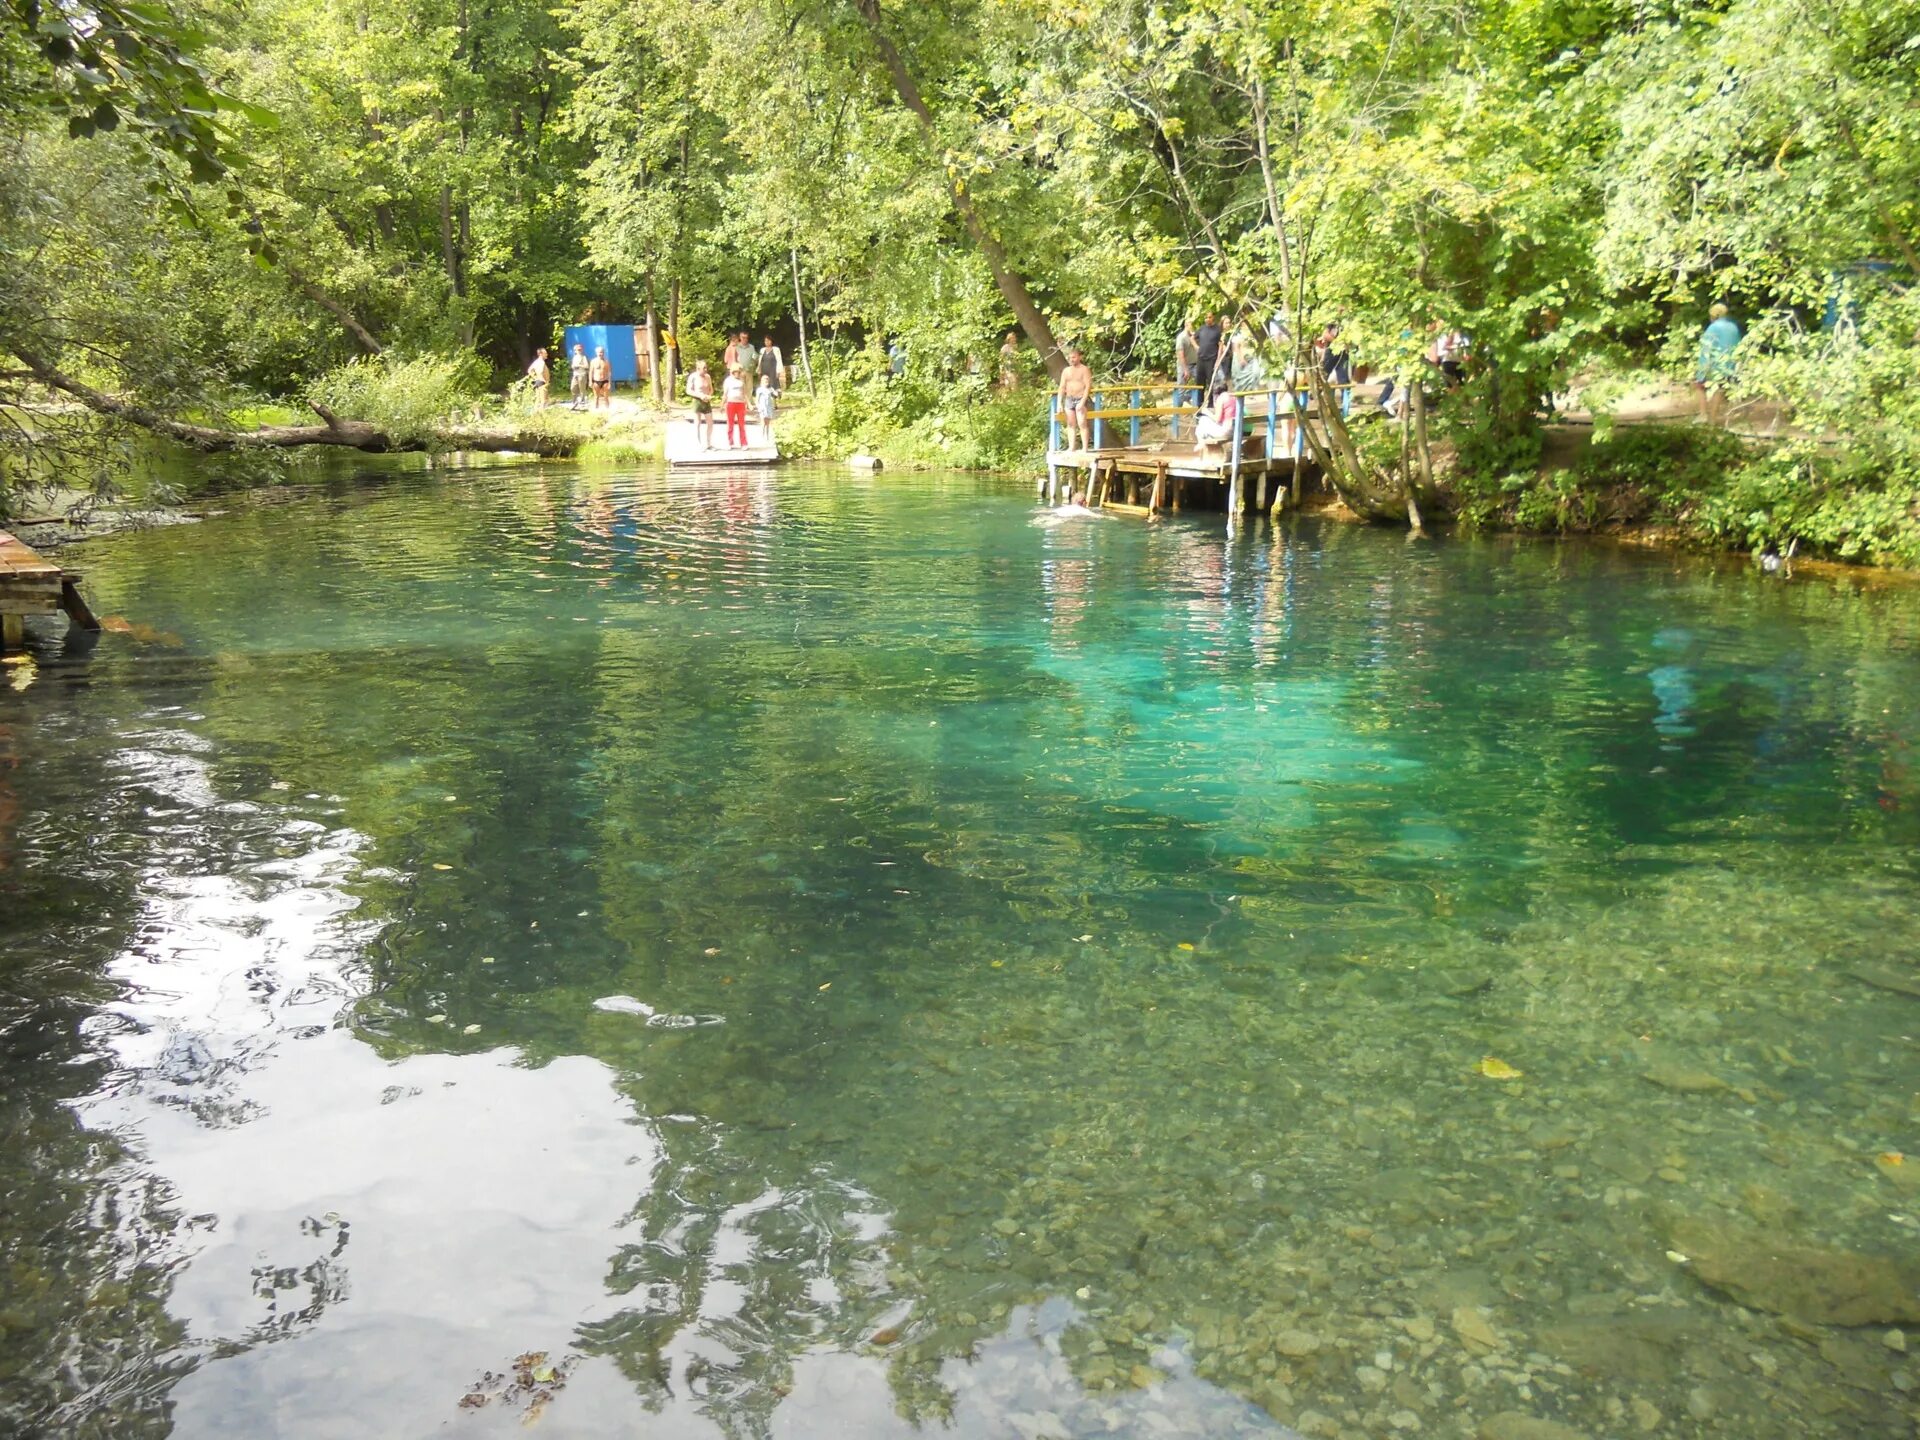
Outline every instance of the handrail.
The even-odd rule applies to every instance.
[[[1181,384],[1168,382],[1145,385],[1115,385],[1090,387],[1089,396],[1116,394],[1148,393],[1158,391],[1198,391],[1204,388],[1197,383]],[[1280,379],[1271,383],[1262,383],[1243,390],[1237,388],[1233,393],[1244,396],[1308,388],[1303,379],[1290,386]],[[1327,382],[1327,388],[1332,391],[1353,390],[1373,386],[1377,381],[1370,379],[1363,382]],[[1047,392],[1050,398],[1061,398],[1061,391],[1056,387]],[[1118,412],[1106,411],[1110,415]]]

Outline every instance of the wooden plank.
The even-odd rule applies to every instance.
[[[60,608],[62,581],[57,572],[49,577],[0,574],[0,613],[21,614],[51,614]]]
[[[50,578],[57,583],[62,572],[59,566],[45,559],[8,532],[0,531],[0,577],[17,578]]]

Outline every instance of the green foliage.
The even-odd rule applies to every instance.
[[[998,470],[1036,463],[1044,448],[1044,392],[1037,389],[1004,396],[991,393],[972,376],[946,387],[877,378],[864,381],[840,380],[809,400],[790,390],[775,424],[782,453],[804,457],[830,457],[856,452],[876,454],[896,465]]]
[[[405,359],[390,356],[352,361],[315,379],[308,388],[308,398],[344,419],[362,420],[379,426],[397,441],[424,440],[459,412],[471,409],[482,396],[487,376],[485,364],[471,354],[459,355],[426,355]]]

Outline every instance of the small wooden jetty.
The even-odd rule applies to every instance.
[[[75,628],[90,632],[100,630],[99,623],[78,592],[78,575],[44,558],[10,533],[0,531],[0,650],[23,647],[25,639],[25,616],[65,611]]]
[[[1238,435],[1211,446],[1196,446],[1193,425],[1201,411],[1198,389],[1167,384],[1094,387],[1088,405],[1089,445],[1066,449],[1063,407],[1057,392],[1050,403],[1047,475],[1040,483],[1041,498],[1056,504],[1083,489],[1089,506],[1142,515],[1194,506],[1266,513],[1275,502],[1299,504],[1303,484],[1319,472],[1303,430],[1311,428],[1316,439],[1325,438],[1317,404],[1308,388],[1261,380],[1234,391],[1239,403]],[[1345,382],[1327,387],[1346,415],[1353,412],[1356,391],[1374,392],[1381,381],[1359,386]]]
[[[765,466],[776,463],[780,458],[777,443],[759,443],[761,431],[758,419],[750,419],[748,426],[749,446],[730,446],[726,443],[724,418],[719,413],[715,415],[713,447],[707,449],[700,444],[700,434],[689,413],[685,418],[677,416],[667,424],[665,435],[665,454],[668,465],[673,468]]]

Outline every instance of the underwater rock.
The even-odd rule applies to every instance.
[[[1516,1412],[1501,1412],[1481,1423],[1478,1433],[1478,1440],[1588,1440],[1583,1433],[1566,1425]]]
[[[1920,998],[1920,977],[1886,967],[1869,965],[1859,965],[1851,968],[1846,972],[1850,977],[1872,987]]]
[[[1571,1320],[1545,1327],[1538,1335],[1539,1348],[1583,1372],[1645,1384],[1658,1384],[1670,1380],[1678,1366],[1678,1351],[1690,1327],[1684,1316],[1652,1315],[1614,1315]]]
[[[1815,1323],[1845,1326],[1920,1323],[1920,1272],[1892,1260],[1838,1249],[1784,1243],[1768,1233],[1705,1215],[1672,1218],[1666,1234],[1671,1246],[1688,1257],[1689,1266],[1704,1284],[1750,1307]]]
[[[1292,1358],[1304,1358],[1318,1352],[1324,1344],[1321,1338],[1307,1331],[1296,1329],[1280,1331],[1274,1338],[1273,1347],[1279,1354]]]
[[[1665,1089],[1684,1094],[1707,1094],[1731,1089],[1727,1082],[1705,1069],[1672,1059],[1655,1058],[1641,1075],[1648,1082]]]
[[[1485,1353],[1499,1348],[1501,1344],[1499,1337],[1485,1318],[1476,1307],[1463,1305],[1454,1309],[1451,1318],[1452,1327],[1465,1346],[1474,1353]]]

